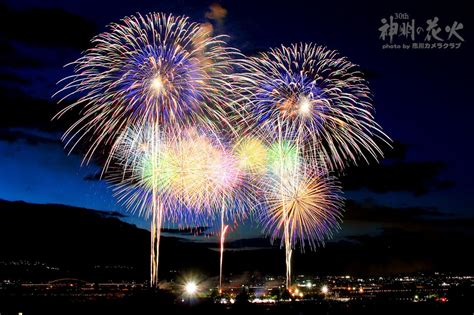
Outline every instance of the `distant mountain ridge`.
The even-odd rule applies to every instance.
[[[120,220],[122,213],[107,212],[54,204],[35,204],[0,200],[0,279],[16,279],[49,280],[64,277],[75,277],[92,281],[121,280],[133,280],[142,281],[148,279],[150,232]],[[471,244],[474,239],[472,233],[473,220],[446,219],[418,221],[404,231],[400,227],[386,228],[380,236],[361,235],[330,243],[314,252],[307,251],[303,254],[298,248],[294,252],[294,273],[325,273],[384,274],[421,271],[473,271],[474,259],[467,252],[466,244]],[[194,271],[212,277],[218,274],[218,253],[214,242],[194,242],[177,237],[163,236],[160,251],[160,277],[165,278],[177,272]],[[284,274],[284,252],[277,244],[270,246],[268,240],[259,238],[233,241],[226,245],[229,250],[225,254],[224,273],[259,272],[269,274]],[[167,230],[166,235],[173,235],[173,230]]]

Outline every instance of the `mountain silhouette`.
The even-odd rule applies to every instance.
[[[0,200],[0,279],[27,279],[33,281],[48,281],[65,277],[70,277],[93,281],[115,281],[126,280],[143,281],[148,280],[150,235],[148,231],[122,221],[125,215],[115,212],[107,212],[54,204],[32,204],[18,201],[14,202]],[[354,235],[336,242],[331,242],[313,252],[308,249],[303,253],[298,248],[293,255],[293,267],[295,275],[300,273],[319,274],[346,274],[376,275],[425,271],[449,271],[472,272],[474,260],[470,255],[465,255],[466,249],[465,244],[469,244],[474,240],[473,233],[474,220],[445,218],[435,220],[415,219],[400,218],[412,221],[410,225],[405,223],[383,228],[379,235]],[[194,241],[180,237],[184,233],[168,229],[161,240],[159,273],[162,280],[190,272],[209,277],[217,277],[219,257],[216,244],[210,241]],[[284,252],[277,244],[271,245],[266,238],[234,240],[226,244],[224,273],[228,275],[242,273],[284,275]],[[354,218],[361,220],[361,216],[354,215],[357,209],[352,209]]]

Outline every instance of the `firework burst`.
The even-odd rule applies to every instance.
[[[232,70],[235,56],[239,54],[236,50],[225,46],[224,36],[211,36],[211,29],[199,24],[189,22],[187,17],[167,15],[160,13],[150,13],[145,16],[139,15],[126,17],[119,23],[110,24],[108,31],[97,36],[92,40],[93,48],[88,49],[81,58],[71,63],[74,69],[75,74],[64,79],[65,85],[57,94],[62,95],[61,101],[74,98],[74,102],[59,112],[56,117],[60,117],[74,108],[80,108],[81,117],[66,132],[63,138],[72,150],[82,140],[87,140],[90,145],[84,158],[88,161],[100,145],[111,145],[119,134],[129,126],[143,126],[151,122],[158,125],[160,130],[169,133],[198,124],[204,125],[211,130],[217,129],[217,125],[231,127],[226,118],[225,109],[231,102],[229,81],[227,76]]]
[[[271,141],[282,138],[297,141],[300,153],[308,161],[327,170],[341,169],[348,164],[355,163],[360,159],[368,161],[368,155],[376,159],[383,154],[375,139],[389,140],[373,118],[373,110],[370,91],[358,67],[334,51],[314,44],[295,44],[288,47],[282,46],[248,59],[242,63],[243,71],[237,77],[242,97],[242,117],[246,117],[246,122],[253,133],[257,132]]]
[[[323,245],[326,240],[332,238],[333,232],[339,230],[342,219],[342,208],[343,204],[342,191],[333,178],[315,174],[295,174],[290,178],[286,178],[282,181],[270,176],[266,183],[268,193],[267,200],[268,209],[264,212],[262,219],[264,230],[267,234],[271,235],[273,239],[280,238],[284,241],[284,228],[285,222],[289,224],[290,241],[293,249],[299,243],[302,250],[307,246],[314,250],[319,245]]]
[[[265,144],[256,138],[245,137],[238,140],[234,146],[233,150],[238,162],[238,167],[243,171],[251,175],[261,175],[265,173],[267,168],[268,158],[268,150]]]
[[[118,162],[124,166],[122,175],[116,177],[123,179],[118,186],[119,195],[133,208],[150,215],[152,219],[152,255],[151,285],[157,285],[158,253],[160,230],[166,205],[171,204],[174,179],[177,175],[169,155],[169,144],[181,131],[198,124],[212,133],[222,129],[232,130],[231,125],[227,119],[226,112],[231,103],[231,89],[228,78],[234,66],[234,58],[239,51],[225,46],[224,36],[212,36],[212,28],[188,21],[188,17],[167,15],[160,13],[151,13],[144,16],[139,14],[125,18],[119,23],[110,24],[109,30],[92,39],[93,47],[87,50],[82,57],[70,64],[74,67],[74,74],[62,80],[63,86],[56,94],[61,96],[60,102],[69,99],[74,100],[54,117],[58,118],[76,108],[82,116],[63,134],[63,139],[72,151],[81,141],[88,144],[83,161],[88,162],[100,147],[102,152],[110,149],[104,168],[105,173],[113,159],[119,155]],[[127,131],[130,127],[141,129],[151,129],[146,136],[153,139],[147,143],[151,148],[136,147],[134,141],[141,142],[143,135],[139,133],[137,139],[119,139],[125,132],[125,137],[130,137],[134,134]]]
[[[119,137],[113,157],[114,170],[109,172],[108,179],[114,184],[119,200],[123,203],[133,212],[138,212],[140,216],[151,217],[151,210],[147,205],[150,199],[143,197],[155,189],[166,205],[166,216],[174,222],[185,222],[190,225],[200,222],[192,222],[192,218],[212,218],[215,211],[219,210],[223,200],[232,205],[226,215],[233,218],[245,215],[243,208],[249,208],[252,186],[246,182],[245,174],[238,166],[238,162],[231,152],[222,146],[222,142],[194,128],[182,131],[173,140],[162,136],[151,127],[139,128],[130,128]]]
[[[137,211],[142,215],[152,218],[152,248],[159,248],[159,228],[167,221],[183,227],[214,224],[216,217],[219,217],[221,250],[220,265],[220,279],[222,279],[222,269],[225,234],[229,227],[228,221],[236,222],[246,217],[253,205],[257,203],[252,190],[253,184],[247,183],[247,177],[239,166],[238,161],[224,145],[225,141],[220,140],[195,128],[184,130],[176,134],[173,139],[162,137],[153,127],[141,128],[134,127],[127,130],[118,140],[113,160],[118,167],[118,172],[110,172],[109,179],[114,185],[116,194],[121,202],[133,212]],[[152,250],[152,267],[157,273],[157,264],[158,250]]]
[[[280,237],[282,246],[285,250],[286,274],[286,287],[290,288],[292,275],[291,260],[293,250],[298,243],[303,252],[306,245],[314,250],[320,245],[324,245],[325,240],[330,239],[335,231],[339,230],[342,217],[342,210],[343,200],[340,189],[331,177],[313,171],[305,172],[304,165],[300,165],[296,168],[287,169],[285,172],[269,173],[263,182],[263,188],[265,192],[265,210],[260,212],[259,219],[264,231],[274,240]]]
[[[271,222],[278,222],[276,231],[282,231],[281,237],[285,248],[287,272],[287,288],[291,282],[291,252],[297,239],[304,249],[306,242],[313,249],[332,231],[339,216],[339,199],[331,199],[332,191],[337,191],[336,186],[323,180],[330,172],[344,169],[347,165],[356,164],[361,160],[369,161],[370,157],[376,160],[383,155],[378,145],[379,141],[390,141],[374,120],[370,91],[358,67],[336,52],[314,44],[294,44],[288,47],[282,46],[243,61],[241,71],[235,78],[241,98],[238,117],[244,117],[241,125],[247,126],[245,132],[263,140],[268,146],[268,172],[264,189],[268,205],[268,216],[265,225],[268,230]]]

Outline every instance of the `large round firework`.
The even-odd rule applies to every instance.
[[[176,130],[188,127],[198,123],[210,129],[215,129],[217,124],[229,126],[225,113],[225,107],[232,102],[228,95],[230,89],[227,77],[233,67],[233,58],[237,53],[235,49],[226,47],[223,36],[211,36],[212,29],[203,25],[189,22],[187,17],[170,15],[159,13],[151,13],[144,16],[139,14],[125,18],[119,23],[110,24],[108,31],[100,34],[91,40],[93,47],[85,51],[84,55],[72,63],[75,74],[65,79],[65,85],[57,94],[63,95],[61,101],[67,98],[75,101],[58,113],[56,117],[60,117],[71,109],[78,108],[82,116],[65,133],[64,138],[73,148],[81,140],[89,140],[91,145],[85,157],[88,160],[100,145],[113,143],[117,135],[131,125],[142,126],[149,122],[158,125],[160,130],[172,133]]]
[[[114,184],[116,193],[120,201],[126,205],[132,212],[137,211],[141,216],[151,217],[153,209],[150,205],[153,201],[152,196],[154,192],[162,201],[165,219],[183,225],[197,225],[205,223],[209,224],[222,209],[225,205],[225,217],[235,220],[246,216],[247,210],[256,202],[253,196],[251,184],[247,183],[245,173],[238,166],[238,161],[224,145],[222,141],[194,128],[184,130],[176,134],[173,139],[163,137],[151,127],[139,128],[128,128],[118,139],[119,143],[114,151],[113,158],[114,163],[109,172],[108,179]]]
[[[282,46],[248,59],[242,63],[243,70],[238,76],[240,91],[243,96],[241,117],[245,117],[251,133],[257,133],[269,139],[270,142],[281,138],[295,141],[307,161],[313,162],[327,170],[340,169],[347,165],[372,155],[376,160],[382,153],[377,143],[377,138],[387,141],[388,137],[382,131],[378,124],[374,121],[370,90],[357,66],[336,52],[314,44],[294,44],[290,46]]]
[[[208,211],[220,206],[223,199],[228,201],[233,199],[234,194],[243,183],[243,174],[237,166],[237,161],[228,151],[219,139],[194,129],[190,129],[181,133],[181,136],[170,144],[171,155],[175,158],[171,166],[177,175],[173,180],[171,185],[173,189],[174,195],[190,208]]]
[[[326,240],[332,238],[334,232],[340,229],[340,224],[342,217],[343,198],[341,189],[335,182],[333,178],[316,174],[300,174],[296,173],[292,176],[281,179],[269,176],[265,185],[268,191],[267,200],[267,210],[262,212],[261,221],[264,229],[273,239],[281,238],[283,244],[287,241],[290,248],[294,248],[298,242],[302,251],[306,245],[314,250],[319,245],[323,245]]]

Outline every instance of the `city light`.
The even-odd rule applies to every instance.
[[[329,291],[329,289],[327,285],[323,285],[325,286],[322,286],[321,291],[323,294],[327,294]]]
[[[195,295],[197,293],[198,287],[196,283],[192,281],[185,284],[185,293],[188,295]]]

